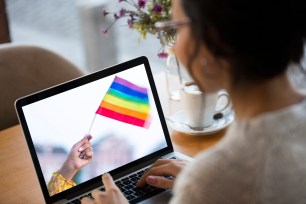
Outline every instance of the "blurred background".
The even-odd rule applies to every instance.
[[[124,18],[115,23],[106,36],[101,33],[101,29],[107,28],[114,20],[113,15],[103,16],[103,10],[111,12],[118,11],[121,7],[125,7],[128,5],[112,0],[7,0],[0,0],[0,37],[3,39],[10,38],[11,42],[36,44],[50,49],[60,54],[78,66],[87,73],[90,73],[124,61],[144,55],[149,59],[153,73],[164,71],[168,68],[174,75],[176,68],[167,65],[166,59],[157,58],[157,55],[161,47],[160,43],[155,36],[148,35],[146,39],[141,38],[139,33],[135,30],[128,28],[127,22]],[[301,74],[301,69],[295,67],[289,70],[290,76],[295,85],[301,89],[306,89],[306,74]],[[183,78],[190,80],[188,75],[183,68]],[[305,73],[306,61],[306,57],[304,57],[303,64]],[[3,21],[7,17],[7,22]],[[8,28],[4,25],[8,23]],[[3,30],[8,29],[8,33]]]
[[[158,58],[157,54],[160,48],[160,42],[153,36],[148,36],[147,39],[142,39],[137,31],[128,28],[126,19],[119,20],[110,30],[107,36],[103,35],[99,30],[107,28],[113,21],[113,15],[103,17],[103,10],[112,11],[118,11],[123,4],[119,4],[118,1],[106,0],[28,0],[4,0],[7,14],[11,41],[13,42],[37,44],[50,49],[58,53],[67,58],[88,73],[143,55],[148,56],[153,72],[157,72],[165,69],[166,60]]]

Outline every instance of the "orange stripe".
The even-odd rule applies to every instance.
[[[111,104],[105,101],[102,101],[101,105],[100,105],[101,107],[109,109],[122,114],[132,116],[136,118],[143,119],[141,120],[146,120],[148,116],[148,114],[146,114],[132,110],[118,106]]]

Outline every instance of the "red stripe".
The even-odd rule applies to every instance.
[[[99,107],[97,111],[95,112],[98,114],[107,117],[123,122],[134,125],[138,126],[143,127],[145,126],[146,122],[145,120],[141,120],[141,119],[126,115],[110,110],[105,108]]]

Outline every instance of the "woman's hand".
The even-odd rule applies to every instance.
[[[94,198],[92,199],[86,197],[81,200],[81,203],[84,204],[125,204],[129,203],[120,190],[116,185],[113,180],[110,174],[108,173],[106,173],[102,175],[102,180],[104,184],[105,190],[104,192],[97,189],[93,190],[91,194],[91,196]]]
[[[70,181],[73,177],[77,171],[78,171],[83,167],[87,165],[92,159],[93,155],[92,146],[90,142],[91,138],[92,140],[92,135],[87,135],[81,140],[73,145],[67,158],[63,165],[58,172],[59,173],[64,177],[65,177],[67,181]]]
[[[174,184],[174,179],[180,172],[187,163],[187,161],[175,159],[159,159],[147,170],[138,182],[137,185],[138,187],[142,187],[146,184],[160,188],[167,189],[172,189]],[[166,178],[163,176],[170,176],[173,178]]]

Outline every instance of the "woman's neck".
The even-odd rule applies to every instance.
[[[238,120],[245,120],[253,118],[262,113],[274,111],[299,102],[303,99],[303,96],[294,90],[287,77],[286,74],[280,76],[268,81],[259,83],[254,85],[246,86],[229,90],[236,116]]]

